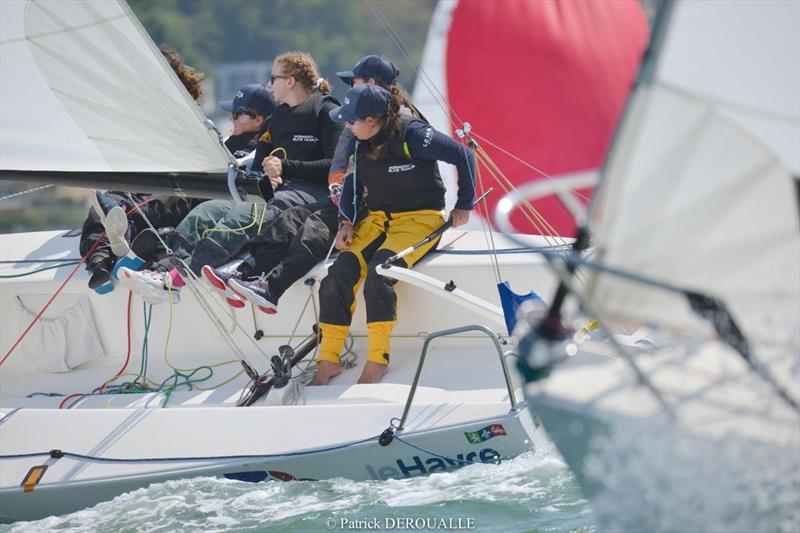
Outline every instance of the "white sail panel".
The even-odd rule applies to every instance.
[[[448,35],[452,20],[452,14],[459,0],[439,0],[432,17],[421,59],[420,67],[411,98],[415,105],[435,129],[448,134],[452,131],[449,114],[449,105],[447,93],[446,59]],[[440,173],[445,185],[445,203],[448,211],[454,206],[457,198],[457,172],[453,165],[439,165]],[[477,212],[472,215],[478,217]],[[476,221],[470,221],[474,225]]]
[[[127,6],[116,0],[4,0],[0,6],[0,167],[5,170],[47,171],[225,172],[230,159],[214,132],[204,126],[205,118]]]
[[[799,2],[741,2],[685,2],[675,5],[663,45],[659,49],[652,78],[644,80],[636,92],[606,167],[606,176],[593,211],[592,232],[599,259],[608,265],[724,300],[751,335],[762,324],[769,323],[770,336],[796,337],[800,315],[800,238],[796,183],[800,160],[800,39],[796,28],[800,18]],[[606,275],[596,275],[587,287],[594,309],[617,316],[684,327],[695,322],[683,298],[678,298]]]

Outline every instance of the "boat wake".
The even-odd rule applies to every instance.
[[[31,522],[0,526],[0,532],[6,533],[26,531],[98,532],[135,531],[312,531],[345,529],[349,521],[375,521],[382,526],[401,519],[424,520],[450,520],[452,525],[472,519],[476,531],[500,530],[507,532],[554,528],[576,531],[592,531],[594,522],[576,482],[564,464],[553,452],[538,451],[526,453],[499,465],[475,464],[456,471],[400,480],[376,481],[353,481],[340,478],[324,481],[263,482],[258,484],[209,477],[163,482],[123,494],[112,500],[81,511]]]

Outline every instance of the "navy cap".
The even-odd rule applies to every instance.
[[[265,85],[259,84],[251,84],[243,87],[238,91],[233,100],[220,101],[219,106],[224,110],[233,113],[238,113],[243,112],[245,108],[249,108],[255,111],[260,115],[265,116],[269,116],[275,111],[276,103],[272,93]]]
[[[351,85],[354,77],[362,78],[366,80],[372,78],[386,85],[391,85],[397,79],[399,72],[393,63],[388,59],[382,56],[376,55],[368,55],[358,61],[351,71],[347,71],[337,72],[337,74],[346,84]]]
[[[337,123],[342,123],[370,116],[379,117],[387,114],[389,110],[389,105],[391,96],[389,92],[379,86],[371,84],[361,84],[350,89],[344,99],[344,105],[333,109],[329,113],[330,119]]]

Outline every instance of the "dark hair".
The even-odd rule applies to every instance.
[[[381,145],[374,146],[368,157],[374,160],[382,158],[388,149],[390,143],[399,132],[399,118],[401,107],[404,106],[410,109],[417,118],[421,118],[421,114],[411,102],[406,92],[395,82],[388,86],[379,82],[376,79],[376,84],[382,87],[390,92],[390,97],[389,110],[384,121],[384,127],[387,131],[386,139]]]
[[[202,82],[205,78],[204,74],[197,71],[184,63],[182,58],[169,44],[161,44],[159,48],[161,52],[186,89],[196,102],[202,97]]]
[[[318,89],[324,94],[330,94],[330,83],[319,76],[317,65],[313,58],[307,53],[296,51],[291,51],[280,54],[275,58],[275,62],[279,64],[283,70],[285,75],[293,77],[306,91],[311,92]]]

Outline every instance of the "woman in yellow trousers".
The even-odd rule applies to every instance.
[[[322,334],[317,371],[313,384],[323,385],[341,372],[339,361],[355,308],[355,297],[359,286],[364,283],[369,345],[367,360],[358,383],[377,383],[387,371],[390,357],[390,337],[397,320],[397,304],[393,281],[378,274],[374,268],[390,257],[422,240],[444,223],[445,189],[438,171],[437,160],[453,164],[458,169],[458,200],[450,215],[454,228],[468,221],[474,195],[475,158],[470,150],[408,113],[400,113],[402,100],[377,85],[365,84],[353,87],[347,94],[344,105],[331,111],[330,116],[336,122],[344,123],[357,139],[352,172],[345,177],[340,204],[340,224],[335,243],[341,253],[320,286],[320,326]],[[435,246],[435,240],[401,259],[398,264],[409,268]]]

